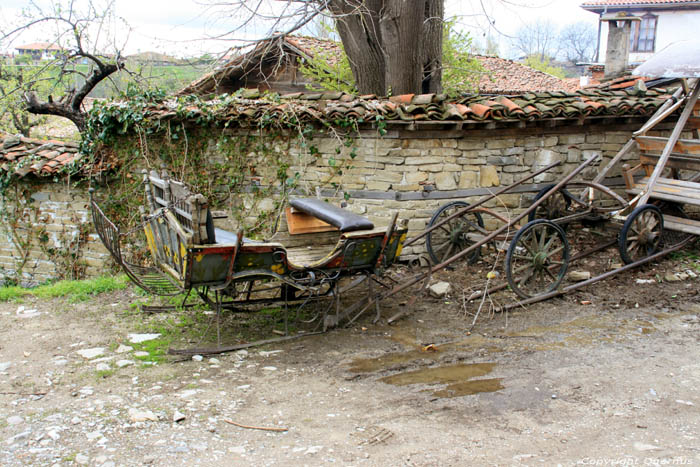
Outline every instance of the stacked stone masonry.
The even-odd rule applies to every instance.
[[[507,185],[555,161],[562,161],[561,165],[550,172],[538,176],[533,183],[556,182],[592,155],[602,155],[602,159],[584,172],[582,178],[592,180],[600,166],[606,164],[629,139],[636,125],[593,130],[579,127],[548,132],[545,128],[537,132],[465,131],[461,137],[441,138],[438,131],[435,138],[411,138],[408,131],[400,137],[381,137],[375,134],[363,134],[350,148],[337,138],[318,135],[312,141],[318,152],[296,146],[285,153],[290,165],[288,175],[299,174],[299,186],[308,193],[315,193],[319,187],[324,189],[324,197],[337,204],[349,193],[349,209],[370,219],[377,225],[386,225],[394,212],[399,211],[399,217],[409,221],[409,237],[423,231],[434,212],[443,204],[460,199],[471,203],[479,197],[470,198],[449,197],[451,191],[485,188],[490,189]],[[87,192],[81,188],[72,188],[64,183],[43,183],[33,196],[37,214],[31,214],[31,229],[43,225],[49,237],[47,244],[58,247],[78,235],[81,223],[90,222]],[[60,276],[57,266],[35,242],[30,249],[28,259],[22,271],[22,279],[28,282],[40,282]],[[92,228],[80,259],[88,276],[104,274],[112,265],[109,255],[94,233]],[[485,205],[507,216],[522,212],[530,203],[534,193],[505,194]],[[0,278],[13,274],[20,259],[10,234],[4,229],[5,240],[0,246]],[[262,155],[251,153],[247,156],[258,164],[256,183],[278,185],[276,169],[265,163]],[[421,193],[427,190],[435,190],[448,195],[441,199],[420,199],[400,200],[402,194]],[[425,252],[424,244],[420,242],[403,250],[402,260],[410,260]],[[257,211],[273,208],[272,199],[249,205],[251,221]],[[206,155],[215,159],[221,157],[213,140]],[[630,160],[638,159],[637,153],[633,152],[626,157]],[[236,229],[223,220],[221,227]],[[326,195],[333,188],[334,197]],[[354,147],[355,158],[350,157]],[[619,175],[619,169],[610,176]]]
[[[336,154],[336,148],[343,145],[336,138],[313,138],[319,153],[313,155],[299,149],[293,149],[290,154],[292,163],[289,174],[301,173],[300,186],[312,193],[315,186],[339,186],[339,196],[330,202],[341,203],[341,193],[350,193],[349,210],[369,217],[376,225],[386,225],[394,211],[399,211],[399,217],[409,219],[409,237],[423,231],[434,212],[443,204],[460,199],[469,202],[479,199],[477,195],[469,199],[449,197],[450,191],[506,186],[556,161],[562,161],[558,167],[533,179],[530,183],[554,183],[577,167],[585,160],[594,155],[602,156],[598,161],[584,171],[581,178],[587,180],[594,178],[599,168],[611,160],[632,135],[630,129],[583,133],[580,128],[568,132],[517,136],[506,135],[499,136],[498,132],[478,131],[479,136],[466,136],[462,138],[444,138],[424,139],[365,137],[356,142],[356,159],[349,158],[350,149],[344,147],[340,155]],[[513,216],[529,206],[534,193],[503,194],[485,205],[507,216]],[[402,194],[413,192],[420,193],[430,189],[449,193],[444,199],[414,199],[408,200],[372,199],[373,192],[378,199],[392,193],[401,198]],[[424,245],[420,242],[403,250],[402,259],[412,259],[425,251]],[[263,185],[274,177],[274,173],[265,173],[264,167],[260,173]],[[638,159],[637,152],[633,151],[625,157],[626,162]],[[615,177],[620,175],[621,164],[608,176]],[[352,192],[363,192],[363,197],[353,197]],[[344,166],[342,175],[337,174],[338,166]]]
[[[92,228],[89,206],[89,198],[85,189],[73,187],[63,182],[38,183],[33,180],[24,182],[31,192],[30,201],[19,205],[5,198],[0,207],[16,222],[6,222],[0,229],[1,238],[0,245],[0,282],[7,279],[17,280],[24,285],[34,285],[58,278],[70,278],[70,273],[65,269],[73,260],[77,261],[76,267],[82,271],[87,278],[107,274],[112,265],[109,254]],[[27,247],[20,246],[14,239],[19,238]],[[74,259],[68,255],[78,253]],[[88,234],[81,237],[81,231]]]

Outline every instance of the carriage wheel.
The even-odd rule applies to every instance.
[[[536,219],[543,219],[552,220],[567,216],[572,214],[571,205],[572,195],[563,188],[550,196],[541,204],[535,209],[528,214],[528,221],[532,221]],[[533,199],[533,203],[539,200],[548,192],[556,186],[554,185],[547,185],[539,191]]]
[[[474,244],[473,240],[468,239],[467,234],[472,233],[484,233],[484,222],[479,212],[469,212],[451,220],[435,230],[427,234],[426,243],[427,250],[433,264],[439,264]],[[428,225],[429,228],[469,205],[468,203],[461,201],[456,201],[444,205],[435,212]],[[480,248],[478,248],[465,257],[469,264],[475,263],[480,255]]]
[[[564,230],[558,225],[548,220],[540,219],[530,222],[520,229],[513,238],[506,255],[506,276],[511,289],[519,296],[525,299],[551,292],[559,286],[565,276],[569,260],[569,247]]]
[[[653,254],[658,251],[661,244],[663,229],[663,217],[661,211],[654,205],[646,204],[636,208],[627,218],[622,228],[618,237],[618,245],[621,257],[625,264],[630,264]]]

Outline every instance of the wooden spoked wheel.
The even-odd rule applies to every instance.
[[[654,205],[646,204],[636,208],[627,218],[620,232],[618,239],[618,246],[621,257],[625,264],[629,264],[640,260],[653,254],[659,250],[662,242],[663,228],[663,217],[661,211]]]
[[[538,206],[528,214],[528,221],[532,221],[536,219],[542,219],[553,220],[573,214],[572,207],[572,195],[563,188],[552,194]],[[555,185],[548,185],[540,190],[533,200],[533,204],[554,188]]]
[[[479,212],[468,212],[455,218],[427,234],[426,241],[427,250],[434,265],[441,263],[473,245],[475,241],[469,238],[469,234],[484,234],[484,222]],[[470,206],[466,202],[456,201],[444,205],[435,212],[428,225],[429,228],[448,218],[460,210]],[[470,264],[474,264],[480,257],[480,247],[465,256],[466,261]]]
[[[539,219],[530,222],[520,229],[514,237],[507,251],[506,258],[506,276],[511,289],[519,296],[525,299],[548,293],[558,288],[564,278],[568,267],[569,257],[569,247],[564,230],[559,225],[544,219]]]

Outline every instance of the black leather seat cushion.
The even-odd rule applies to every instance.
[[[342,232],[346,232],[362,230],[369,230],[374,228],[374,224],[366,218],[351,212],[314,198],[297,198],[290,200],[289,204],[294,208],[305,213],[313,216],[336,227]]]

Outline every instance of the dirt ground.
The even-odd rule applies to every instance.
[[[65,298],[0,304],[0,464],[5,465],[369,465],[700,465],[700,294],[700,278],[682,274],[698,261],[677,256],[589,287],[571,295],[496,316],[484,310],[469,333],[477,303],[464,306],[461,299],[471,280],[459,269],[434,278],[452,281],[454,291],[446,298],[419,297],[411,313],[391,326],[364,317],[349,327],[278,344],[193,360],[171,357],[150,366],[135,358],[129,334],[153,332],[167,316],[144,316],[132,307],[145,298],[131,289],[98,296],[89,303],[70,304]],[[384,304],[384,319],[401,309],[408,295]],[[485,274],[476,265],[474,274]]]

